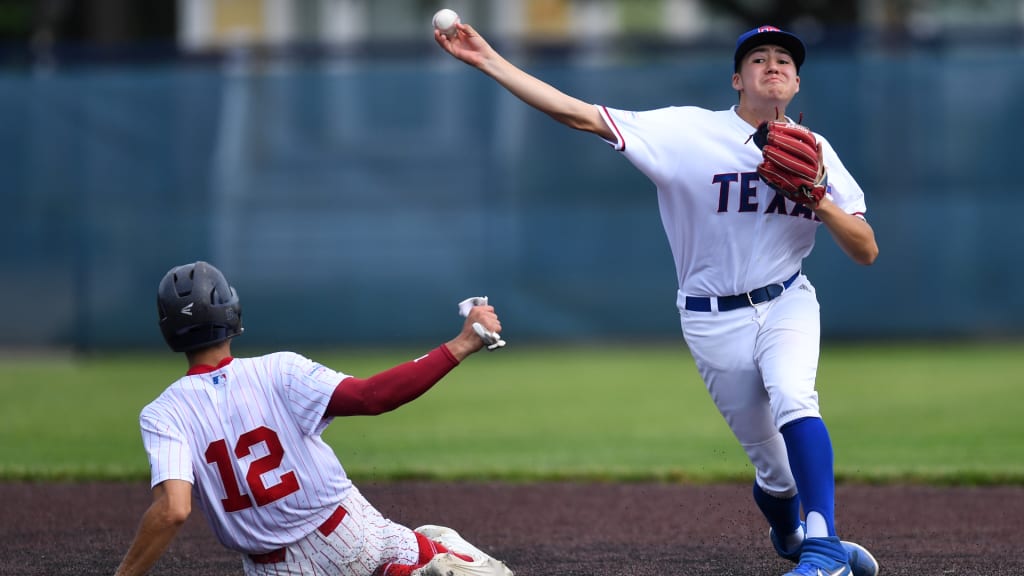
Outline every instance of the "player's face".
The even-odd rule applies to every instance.
[[[741,92],[741,97],[749,100],[772,101],[787,104],[799,90],[800,79],[797,73],[795,64],[789,52],[781,47],[773,45],[763,45],[752,50],[742,59],[740,71],[733,75],[733,88]]]

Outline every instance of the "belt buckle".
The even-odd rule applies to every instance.
[[[744,294],[747,298],[748,302],[750,306],[756,308],[757,305],[765,303],[763,302],[759,303],[755,303],[751,295],[751,292],[747,292]]]
[[[774,299],[769,288],[772,286],[777,286],[781,288],[780,294],[785,291],[785,286],[782,284],[772,284],[743,294],[747,297],[748,302],[752,308],[759,305],[767,303]],[[761,290],[765,291],[767,297],[763,301],[756,303],[753,301],[752,292]]]

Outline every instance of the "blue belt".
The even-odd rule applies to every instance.
[[[773,284],[762,287],[743,294],[730,296],[718,297],[718,311],[723,312],[760,304],[767,302],[781,295],[795,280],[800,274],[799,269],[795,274],[781,284]],[[698,312],[712,312],[711,297],[697,297],[687,296],[685,300],[685,309]]]

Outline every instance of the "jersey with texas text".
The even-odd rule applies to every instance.
[[[820,222],[809,208],[786,199],[759,179],[757,168],[763,157],[750,135],[756,130],[732,110],[712,111],[692,106],[667,108],[638,112],[597,107],[615,135],[611,143],[656,185],[661,217],[675,263],[681,293],[696,296],[722,296],[742,293],[789,278],[800,269],[802,260],[811,252]],[[863,192],[824,137],[816,134],[828,173],[828,195],[846,213],[861,215],[866,211]]]

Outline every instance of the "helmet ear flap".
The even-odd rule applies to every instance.
[[[158,288],[157,304],[160,329],[169,347],[176,352],[185,352],[210,346],[227,340],[242,333],[240,303],[236,292],[217,268],[203,261],[175,267],[166,273]]]

